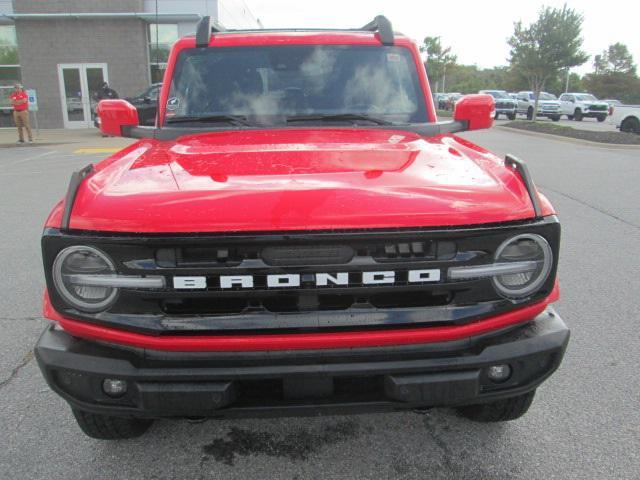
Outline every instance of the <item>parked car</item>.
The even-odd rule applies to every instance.
[[[464,96],[462,93],[456,92],[452,92],[454,93],[448,93],[446,98],[445,105],[445,109],[448,110],[453,111],[458,100]]]
[[[600,123],[606,120],[610,107],[607,102],[598,100],[595,96],[587,93],[565,93],[560,96],[560,101],[563,114],[567,116],[571,120],[580,121],[586,117],[596,118]]]
[[[152,84],[147,90],[136,96],[123,98],[128,102],[132,104],[137,109],[140,125],[151,126],[155,125],[155,120],[157,109],[157,103],[159,91],[160,91],[161,83]],[[97,111],[94,116],[94,125],[98,128],[100,128],[101,120]]]
[[[437,93],[435,94],[434,95],[434,102],[438,110],[445,110],[446,108],[447,96],[449,96],[445,93]]]
[[[561,108],[560,103],[554,95],[547,92],[541,92],[539,96],[537,116],[550,118],[553,121],[559,121],[561,116]],[[533,119],[534,106],[535,102],[534,92],[530,91],[522,91],[517,93],[517,113],[526,115],[529,120]]]
[[[437,122],[417,44],[394,30],[381,15],[361,30],[252,32],[212,30],[208,16],[201,19],[195,36],[174,42],[161,92],[156,127],[137,126],[137,111],[125,100],[104,100],[98,105],[104,134],[139,138],[125,150],[73,174],[64,200],[54,207],[43,230],[42,253],[46,282],[43,315],[52,320],[34,348],[38,364],[52,390],[64,398],[84,433],[95,438],[120,439],[142,435],[156,418],[353,413],[451,406],[471,420],[486,422],[514,420],[529,410],[537,388],[558,368],[569,340],[569,330],[551,305],[559,299],[557,276],[561,225],[548,199],[538,192],[525,163],[512,156],[500,157],[454,134],[493,126],[494,99],[487,95],[468,95],[458,100],[452,121]],[[318,61],[318,48],[322,51],[322,69],[308,68]],[[358,74],[375,70],[375,82]],[[302,96],[299,86],[313,84]]]
[[[611,117],[611,121],[620,131],[640,134],[640,105],[618,105],[613,107],[613,113]]]
[[[157,103],[159,91],[160,91],[161,83],[154,83],[149,88],[139,95],[125,98],[125,100],[135,106],[139,116],[140,125],[154,125],[157,109]]]
[[[517,101],[513,100],[505,90],[481,90],[477,93],[484,94],[488,94],[494,97],[495,101],[495,119],[499,118],[500,114],[506,115],[509,120],[515,120],[516,117]]]

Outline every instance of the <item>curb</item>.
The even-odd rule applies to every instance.
[[[519,133],[525,135],[541,137],[549,139],[561,141],[569,143],[578,144],[610,149],[633,150],[640,150],[640,145],[624,144],[614,144],[610,143],[596,142],[558,135],[531,131],[498,125],[495,125],[494,128],[506,131]]]

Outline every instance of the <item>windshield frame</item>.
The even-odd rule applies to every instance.
[[[372,117],[385,118],[402,115],[416,115],[422,117],[420,122],[400,121],[393,123],[393,125],[421,125],[435,122],[436,118],[433,103],[428,93],[429,88],[426,77],[426,72],[421,72],[419,68],[422,64],[416,48],[409,42],[405,41],[389,46],[383,46],[379,44],[361,43],[357,42],[353,43],[312,43],[256,43],[237,45],[225,45],[214,47],[210,47],[206,50],[225,49],[238,49],[249,48],[258,49],[264,47],[268,48],[294,46],[305,47],[335,47],[350,48],[348,47],[379,49],[403,48],[402,53],[406,60],[407,75],[410,80],[415,97],[410,99],[415,103],[416,109],[411,113],[399,113],[381,114],[371,113]],[[169,67],[165,75],[162,92],[159,118],[160,128],[167,127],[175,128],[177,125],[170,125],[172,116],[168,116],[167,102],[176,76],[180,74],[180,61],[185,52],[199,50],[188,46],[178,49],[180,41],[174,47],[169,59]],[[250,116],[251,120],[258,118],[262,120],[251,125],[251,128],[262,128],[287,127],[286,116],[278,114],[271,115]],[[234,126],[219,124],[208,124],[207,128],[213,130],[230,129]],[[357,115],[364,115],[360,112],[352,112],[342,111],[338,115],[355,113]],[[367,120],[363,120],[364,124],[358,123],[357,127],[368,127]],[[304,125],[297,123],[297,127]],[[372,121],[371,126],[376,122]]]

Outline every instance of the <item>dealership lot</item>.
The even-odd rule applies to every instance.
[[[0,420],[0,470],[2,478],[128,478],[221,478],[318,479],[349,478],[409,478],[528,479],[636,478],[640,469],[640,426],[638,367],[640,350],[637,322],[640,315],[640,261],[636,252],[640,236],[638,189],[640,182],[640,150],[588,146],[495,129],[462,135],[499,154],[512,153],[528,161],[537,183],[558,210],[564,228],[560,269],[562,299],[557,308],[573,331],[565,361],[558,372],[542,386],[529,413],[520,421],[499,425],[473,424],[445,410],[346,417],[212,421],[201,423],[160,421],[141,439],[109,443],[89,439],[79,431],[64,401],[48,389],[30,352],[46,322],[39,316],[43,283],[38,238],[50,207],[63,195],[71,171],[105,157],[105,150],[93,149],[90,136],[87,145],[13,148],[0,149],[0,219],[0,272]],[[582,122],[582,126],[607,127],[590,119]]]
[[[603,122],[599,122],[593,118],[586,118],[579,122],[571,120],[568,120],[564,115],[561,120],[557,122],[553,122],[549,119],[539,116],[538,121],[551,123],[552,124],[575,128],[580,130],[599,131],[609,132],[610,131],[619,131],[614,124],[609,121],[609,119]],[[510,122],[502,116],[496,123],[496,125],[502,125]],[[519,120],[525,120],[524,116],[520,115],[516,118]]]

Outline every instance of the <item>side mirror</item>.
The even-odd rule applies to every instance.
[[[454,121],[467,122],[467,130],[489,129],[493,124],[495,113],[495,100],[491,95],[483,94],[473,94],[462,97],[455,105],[454,116]]]
[[[139,125],[138,113],[135,107],[125,100],[119,99],[103,100],[99,102],[96,108],[96,112],[100,119],[100,129],[104,134],[112,136],[125,136],[123,132],[123,127],[131,127]]]

